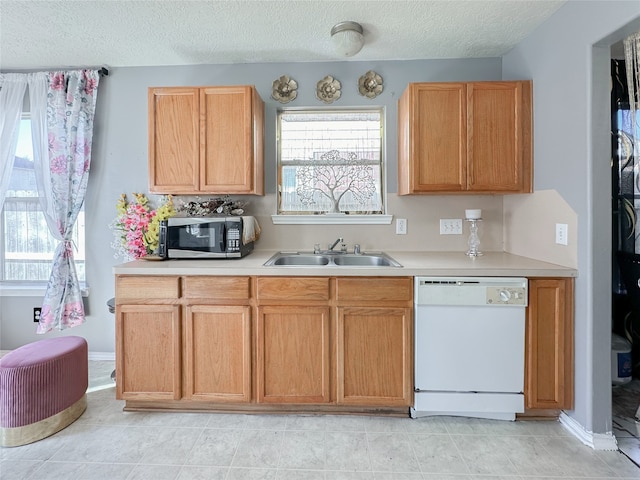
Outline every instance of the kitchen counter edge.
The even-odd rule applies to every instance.
[[[276,252],[271,250],[256,250],[246,257],[238,259],[194,260],[174,259],[163,261],[137,260],[113,266],[113,273],[117,275],[206,275],[229,276],[255,275],[264,276],[447,276],[564,277],[577,277],[577,270],[573,268],[537,260],[504,252],[486,252],[480,257],[470,257],[460,252],[385,252],[399,262],[403,267],[386,267],[264,266],[265,262]]]

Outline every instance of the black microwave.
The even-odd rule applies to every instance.
[[[230,217],[173,217],[161,222],[159,234],[159,256],[164,258],[187,259],[212,259],[237,258],[244,257],[252,251],[254,246],[253,223],[247,226],[246,223],[255,221],[252,217],[228,216]]]

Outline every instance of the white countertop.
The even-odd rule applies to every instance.
[[[267,266],[263,265],[276,251],[257,250],[242,259],[208,260],[194,260],[174,259],[163,261],[152,261],[138,260],[114,266],[112,271],[116,274],[139,275],[235,275],[288,276],[512,276],[535,277],[577,277],[577,271],[571,268],[502,252],[485,252],[482,256],[471,258],[460,252],[385,252],[401,264],[403,268],[391,267],[286,266]]]

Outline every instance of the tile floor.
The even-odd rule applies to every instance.
[[[640,479],[640,468],[617,451],[595,451],[583,445],[556,422],[506,422],[448,417],[435,417],[415,419],[356,416],[297,416],[188,413],[156,413],[122,412],[123,402],[115,400],[113,386],[106,381],[114,365],[108,362],[92,362],[91,377],[102,376],[105,388],[92,380],[88,409],[79,420],[56,435],[27,446],[0,449],[0,479],[41,480],[50,479],[79,480],[184,480],[191,479],[224,480],[370,480],[475,480]]]
[[[640,405],[640,379],[635,379],[624,385],[614,386],[612,390],[612,410],[613,432],[616,437],[619,449],[636,463],[640,465],[640,425],[635,418],[637,410]]]

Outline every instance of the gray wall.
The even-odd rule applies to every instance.
[[[287,73],[298,81],[300,92],[294,106],[320,106],[313,94],[316,82],[329,73],[343,82],[343,97],[336,105],[371,105],[370,101],[356,94],[355,82],[366,70],[373,69],[383,76],[386,90],[374,103],[386,106],[386,122],[388,191],[396,192],[396,101],[409,81],[451,81],[532,78],[534,83],[535,190],[557,190],[578,214],[578,251],[579,275],[576,286],[576,409],[569,413],[590,432],[611,432],[610,345],[610,237],[608,125],[608,46],[640,27],[640,1],[569,2],[501,61],[497,59],[393,62],[362,62],[200,66],[115,69],[100,85],[93,161],[87,202],[87,277],[92,290],[88,300],[89,314],[86,325],[62,332],[86,337],[93,352],[114,352],[113,316],[108,314],[105,303],[113,294],[112,266],[119,262],[112,257],[111,234],[106,225],[114,218],[114,203],[121,192],[147,191],[147,86],[175,85],[255,84],[266,103],[266,189],[273,194],[275,186],[275,166],[274,115],[278,104],[269,99],[272,80]],[[4,298],[0,306],[0,348],[7,349],[38,339],[30,322],[31,310],[38,302],[37,298]],[[422,206],[443,205],[443,198],[425,197]],[[391,229],[370,230],[364,232],[391,239]],[[323,235],[327,228],[295,227],[305,232],[309,229]],[[426,241],[425,250],[434,248]]]
[[[611,432],[610,338],[611,324],[611,272],[610,136],[609,97],[610,93],[609,46],[640,27],[640,1],[568,1],[554,16],[503,58],[503,75],[505,79],[528,77],[534,79],[534,138],[535,166],[534,189],[556,189],[578,215],[578,277],[576,283],[575,348],[575,410],[569,413],[587,430],[596,433]]]
[[[343,233],[341,226],[270,226],[269,213],[275,213],[275,113],[280,104],[270,99],[273,80],[286,73],[299,83],[299,96],[290,106],[323,106],[315,97],[316,82],[330,74],[342,82],[342,97],[334,106],[383,105],[386,111],[387,192],[397,192],[397,100],[409,82],[444,81],[499,80],[501,76],[501,59],[492,59],[311,63],[225,65],[208,65],[175,67],[113,68],[109,76],[102,79],[99,88],[91,171],[86,202],[86,224],[87,280],[91,289],[87,302],[88,310],[87,322],[82,326],[48,335],[79,335],[86,338],[91,352],[114,352],[114,321],[105,304],[114,294],[112,266],[122,262],[113,258],[112,233],[107,227],[115,216],[115,203],[121,193],[147,192],[147,88],[151,86],[189,86],[255,84],[266,105],[265,170],[267,197],[247,197],[253,209],[263,215],[259,219],[264,228],[262,244],[271,246],[282,240],[282,248],[311,248],[313,243],[331,240]],[[501,235],[502,199],[498,196],[454,198],[446,197],[399,198],[392,195],[389,201],[397,206],[390,213],[409,218],[409,234],[400,238],[394,234],[393,226],[357,226],[363,247],[405,250],[420,249],[428,250],[465,249],[466,237],[442,239],[437,233],[437,218],[462,218],[463,208],[482,208],[494,220],[493,231],[485,244],[488,250],[502,250]],[[39,339],[31,322],[32,308],[40,304],[38,297],[0,297],[0,349],[11,349]],[[373,101],[357,94],[357,79],[371,68],[384,78],[384,92]],[[415,227],[418,221],[429,225],[428,234]]]

